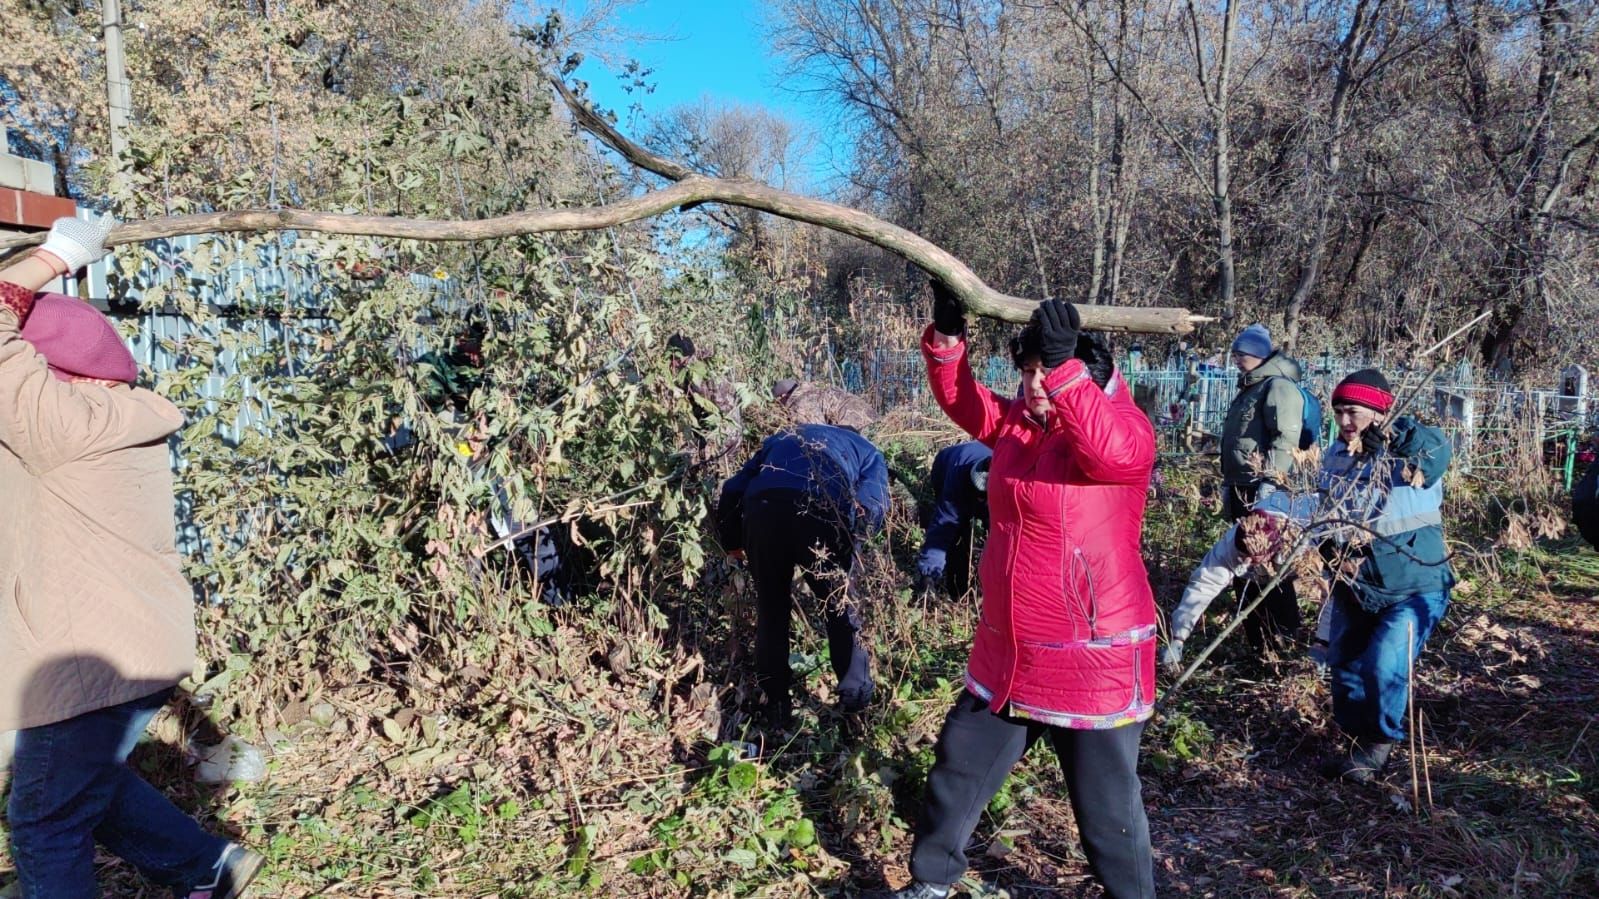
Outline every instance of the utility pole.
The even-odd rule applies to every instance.
[[[131,94],[127,78],[122,32],[122,18],[119,0],[102,0],[102,25],[106,59],[110,141],[113,157],[120,159],[127,145],[125,133],[131,117]]]

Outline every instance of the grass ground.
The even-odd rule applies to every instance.
[[[361,678],[253,667],[230,688],[231,730],[271,749],[271,772],[261,783],[197,787],[177,750],[180,721],[165,718],[134,762],[190,809],[269,856],[256,896],[844,896],[905,882],[910,830],[938,726],[957,689],[975,611],[972,604],[910,597],[902,571],[918,535],[903,512],[870,562],[867,581],[881,701],[857,720],[833,714],[822,640],[802,627],[795,657],[808,688],[795,734],[768,738],[763,759],[750,761],[732,741],[758,738],[744,717],[754,704],[748,654],[754,626],[739,574],[687,594],[663,592],[645,614],[622,614],[609,599],[554,614],[531,606],[512,632],[474,635],[456,645],[400,654]],[[1401,754],[1381,787],[1331,786],[1314,772],[1333,741],[1326,690],[1307,658],[1261,665],[1235,642],[1164,706],[1144,737],[1145,787],[1161,894],[1191,896],[1599,896],[1599,704],[1599,556],[1573,540],[1548,539],[1520,551],[1494,547],[1497,530],[1482,522],[1453,528],[1462,585],[1418,667],[1417,707],[1425,723],[1425,752]],[[971,889],[1020,896],[1092,895],[1059,775],[1047,747],[1037,747],[990,807],[976,835]],[[1145,551],[1163,609],[1174,604],[1186,574],[1220,528],[1192,491],[1174,489],[1151,506]],[[164,896],[114,858],[101,859],[107,896]],[[0,854],[0,884],[12,879]]]

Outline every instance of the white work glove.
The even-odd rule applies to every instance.
[[[104,243],[117,223],[113,216],[107,214],[97,218],[83,219],[72,217],[58,218],[53,224],[44,243],[41,248],[60,259],[67,267],[67,273],[75,272],[104,257],[110,252]]]
[[[1184,644],[1184,640],[1172,640],[1164,649],[1161,656],[1161,663],[1168,673],[1175,675],[1180,673],[1182,669],[1182,657]]]

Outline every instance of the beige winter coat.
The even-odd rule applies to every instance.
[[[43,725],[138,698],[177,683],[193,670],[195,641],[193,593],[182,575],[174,541],[174,499],[166,438],[183,425],[182,413],[167,400],[145,389],[59,381],[48,371],[44,359],[19,334],[19,320],[11,308],[0,309],[0,578],[0,731]]]

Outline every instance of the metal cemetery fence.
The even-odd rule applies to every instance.
[[[1567,369],[1559,389],[1529,390],[1484,378],[1466,362],[1437,372],[1428,379],[1426,370],[1385,367],[1401,395],[1415,394],[1407,408],[1427,421],[1438,424],[1453,436],[1457,470],[1487,476],[1525,463],[1527,447],[1539,447],[1540,459],[1568,488],[1580,470],[1577,460],[1582,439],[1599,425],[1599,406],[1587,394],[1586,373],[1574,366]],[[1228,406],[1237,392],[1238,369],[1190,354],[1175,354],[1154,366],[1135,351],[1118,360],[1119,369],[1134,391],[1135,397],[1155,424],[1163,456],[1214,455]],[[907,405],[932,406],[919,350],[876,349],[863,354],[863,360],[846,359],[812,375],[868,396],[880,411]],[[1304,362],[1302,382],[1323,403],[1323,445],[1334,436],[1330,405],[1331,390],[1341,379],[1357,369],[1380,364],[1367,359],[1324,354]],[[994,355],[972,360],[978,380],[1006,396],[1016,391],[1017,377],[1009,359]]]

